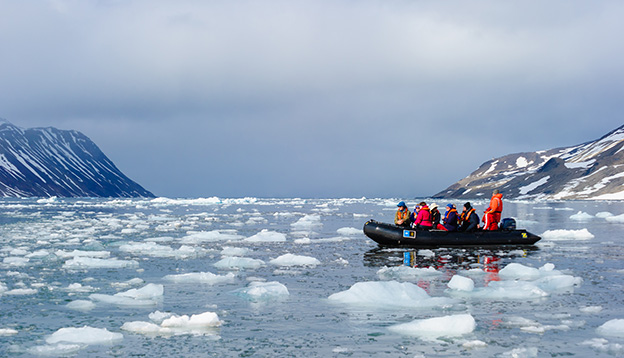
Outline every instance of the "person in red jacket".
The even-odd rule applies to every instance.
[[[412,222],[412,227],[419,229],[428,230],[432,228],[431,214],[429,208],[425,202],[421,202],[417,208],[418,213],[414,215],[415,218],[413,224]]]
[[[498,230],[498,224],[501,218],[501,214],[503,209],[502,196],[498,189],[495,189],[492,196],[489,207],[485,210],[483,218],[484,226],[483,230]]]

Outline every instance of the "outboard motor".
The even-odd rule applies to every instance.
[[[511,218],[505,218],[501,220],[500,227],[501,230],[511,231],[516,229],[516,223],[515,219]]]

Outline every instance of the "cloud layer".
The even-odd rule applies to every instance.
[[[471,171],[487,159],[512,152],[544,149],[592,140],[622,124],[624,48],[618,36],[624,32],[624,4],[615,0],[589,4],[581,1],[526,2],[324,1],[98,1],[3,1],[0,16],[0,94],[0,116],[24,127],[43,126],[77,129],[91,137],[126,174],[160,196],[411,196],[433,194]]]

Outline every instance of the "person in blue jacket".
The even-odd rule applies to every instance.
[[[444,215],[442,227],[439,228],[448,231],[457,231],[458,229],[458,214],[456,209],[454,205],[450,203],[446,206],[447,210]]]

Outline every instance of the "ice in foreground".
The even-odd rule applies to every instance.
[[[390,326],[388,329],[393,332],[405,335],[414,336],[424,340],[435,340],[444,337],[456,337],[473,332],[476,327],[476,323],[471,314],[461,314],[455,315],[415,320],[411,322],[407,323]]]
[[[289,296],[289,292],[286,286],[276,281],[270,282],[251,282],[247,287],[234,291],[235,294],[254,302],[277,300],[285,299]]]
[[[121,329],[130,332],[148,335],[182,335],[186,334],[199,335],[215,335],[214,328],[222,324],[217,314],[213,312],[206,312],[189,316],[185,315],[180,316],[173,314],[164,315],[159,312],[149,315],[153,322],[137,321],[127,322],[122,325]]]
[[[290,254],[285,254],[278,257],[270,261],[271,264],[279,266],[314,266],[322,264],[319,260],[313,257],[292,254],[288,253]]]
[[[395,281],[373,281],[371,282],[359,282],[353,285],[350,289],[330,295],[328,299],[335,302],[359,306],[377,307],[382,309],[395,308],[417,308],[448,307],[458,302],[456,300],[444,297],[430,297],[425,290],[414,284],[406,282],[402,283]]]

